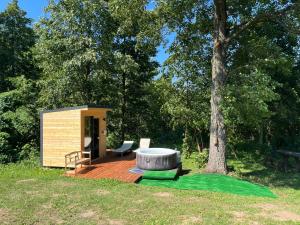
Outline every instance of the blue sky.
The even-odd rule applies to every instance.
[[[27,12],[27,17],[34,19],[34,21],[36,21],[43,15],[43,11],[44,7],[48,5],[48,0],[19,0],[19,4],[21,8]],[[11,0],[0,0],[0,11],[2,11],[6,8],[7,4],[11,2]]]
[[[37,21],[43,16],[44,12],[44,10],[43,10],[48,4],[48,0],[19,0],[19,5],[23,10],[27,12],[27,17],[31,18],[35,21]],[[156,60],[161,64],[167,59],[168,55],[165,51],[164,47],[163,46],[159,46],[161,47],[158,47],[158,53],[156,57]],[[0,11],[2,11],[6,8],[7,4],[11,2],[11,0],[0,0]],[[151,2],[150,5],[152,5]]]

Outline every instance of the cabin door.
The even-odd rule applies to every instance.
[[[92,144],[92,151],[91,153],[92,159],[98,158],[99,156],[99,140],[100,142],[99,137],[99,119],[93,117],[93,130],[92,135],[93,133]]]
[[[91,158],[94,159],[98,158],[99,156],[99,119],[92,116],[87,116],[89,117],[85,117],[85,150],[87,151],[91,151]]]

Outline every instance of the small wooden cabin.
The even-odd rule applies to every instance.
[[[45,111],[41,112],[40,117],[40,137],[40,153],[42,166],[55,167],[65,167],[65,155],[71,152],[78,151],[84,151],[88,144],[89,145],[92,160],[106,156],[106,118],[107,112],[112,110],[108,107],[104,107],[96,105],[86,105],[82,106],[72,107]]]

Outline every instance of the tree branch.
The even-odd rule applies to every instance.
[[[268,12],[262,13],[253,18],[248,21],[242,23],[238,25],[233,28],[233,32],[231,32],[226,40],[226,42],[227,44],[239,36],[242,32],[246,30],[250,27],[254,26],[259,23],[262,22],[272,19],[270,20],[279,18],[277,17],[282,17],[295,8],[300,6],[300,3],[296,2],[298,3],[291,4],[287,6],[283,9],[276,12]]]

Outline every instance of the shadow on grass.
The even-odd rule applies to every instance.
[[[182,169],[178,175],[179,176],[181,176],[189,174],[191,171],[191,169]]]
[[[267,169],[256,171],[254,171],[243,173],[239,176],[243,179],[253,182],[259,183],[266,186],[273,187],[286,187],[295,189],[299,190],[300,188],[300,173],[292,172],[280,172],[276,171],[266,168]]]
[[[282,187],[291,188],[299,190],[300,188],[300,173],[298,172],[292,171],[292,166],[290,171],[286,172],[281,171],[272,166],[271,166],[269,162],[267,166],[260,158],[247,157],[240,157],[240,160],[234,159],[228,160],[228,168],[231,172],[239,177],[239,178],[260,184],[270,187]]]

